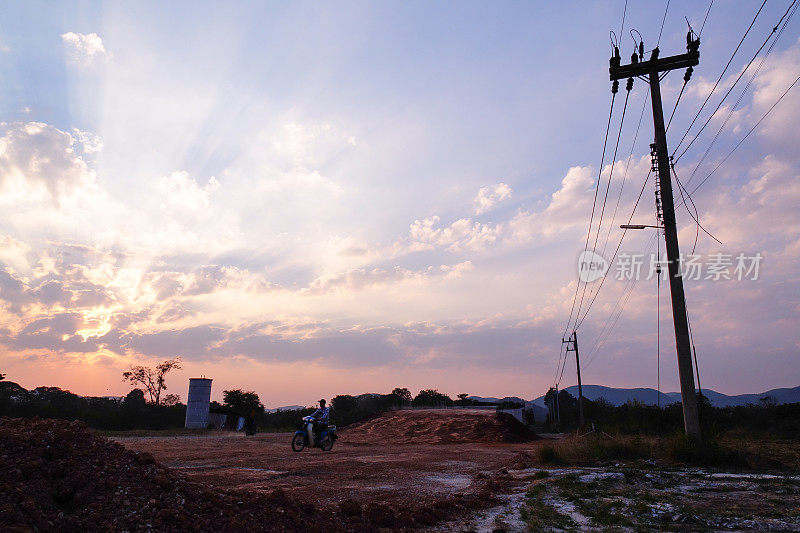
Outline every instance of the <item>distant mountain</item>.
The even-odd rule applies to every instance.
[[[468,399],[471,400],[483,403],[491,403],[498,404],[502,401],[499,398],[491,397],[469,396]]]
[[[582,387],[584,397],[592,401],[602,398],[616,406],[622,405],[630,401],[638,401],[645,404],[656,405],[659,398],[661,405],[680,402],[681,396],[679,392],[660,393],[660,397],[657,390],[650,388],[613,388],[596,385],[585,385]],[[760,399],[766,396],[773,397],[777,404],[800,402],[800,386],[792,388],[784,388],[774,389],[758,394],[727,395],[708,389],[703,389],[703,393],[715,407],[739,406],[758,403]],[[578,395],[578,386],[571,386],[565,389],[574,396]],[[543,395],[533,401],[536,406],[545,407]]]
[[[472,396],[468,396],[468,399],[479,402],[484,403],[494,404],[498,404],[502,402],[507,402],[524,403],[527,401],[518,397],[512,397],[510,396],[502,398],[488,397]]]
[[[283,407],[265,409],[265,412],[270,413],[274,413],[280,411],[286,411],[304,409],[305,407],[306,406],[295,405],[291,405],[289,406],[281,406]]]

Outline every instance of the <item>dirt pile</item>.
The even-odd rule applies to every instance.
[[[136,452],[91,433],[84,423],[44,419],[0,418],[0,531],[191,531],[195,532],[262,531],[374,531],[379,528],[400,529],[427,527],[435,523],[470,514],[473,509],[489,505],[495,492],[506,490],[509,480],[498,474],[475,482],[467,493],[441,495],[429,501],[399,502],[386,503],[349,499],[339,505],[327,506],[302,499],[299,494],[265,486],[257,491],[214,488],[161,465],[147,451]],[[313,489],[318,497],[340,489],[319,476]]]
[[[512,416],[507,414],[489,410],[469,409],[451,409],[441,410],[432,409],[428,410],[401,410],[388,412],[367,421],[354,424],[343,429],[342,436],[349,442],[361,441],[365,443],[434,444],[448,444],[478,442],[518,443],[539,439],[536,435]]]
[[[317,522],[322,518],[308,505],[293,505],[281,491],[263,495],[217,492],[191,481],[156,462],[149,453],[130,451],[117,444],[91,434],[83,423],[52,420],[0,418],[0,528],[4,531],[138,531],[143,530],[204,531],[269,530],[296,529],[308,521]]]

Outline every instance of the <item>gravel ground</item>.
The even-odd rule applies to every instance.
[[[1,418],[0,423],[0,531],[280,531],[304,529],[312,531],[374,531],[380,528],[395,530],[425,528],[447,520],[459,520],[497,502],[495,494],[508,492],[517,481],[496,466],[515,453],[508,445],[393,446],[360,442],[348,443],[345,432],[330,453],[315,449],[292,453],[289,434],[266,435],[250,438],[239,435],[117,439],[117,443],[91,433],[83,423],[52,420]]]

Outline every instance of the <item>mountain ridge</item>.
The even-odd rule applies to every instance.
[[[681,396],[679,392],[660,393],[656,390],[651,388],[617,388],[598,385],[583,385],[583,396],[592,401],[603,398],[615,406],[624,404],[630,401],[636,401],[650,405],[655,405],[659,403],[663,405],[680,402]],[[726,407],[741,406],[749,404],[757,404],[761,398],[770,397],[774,399],[777,404],[800,402],[800,386],[789,388],[777,388],[760,393],[750,394],[728,395],[709,389],[701,390],[714,407]],[[578,396],[578,389],[577,384],[564,389],[574,396]],[[540,407],[545,407],[543,395],[533,400],[534,404]]]

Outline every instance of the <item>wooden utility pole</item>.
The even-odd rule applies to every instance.
[[[682,280],[679,249],[669,159],[661,98],[659,73],[680,68],[690,68],[699,64],[699,39],[694,39],[691,30],[687,35],[687,53],[663,58],[659,58],[659,49],[655,47],[648,61],[643,61],[643,47],[640,43],[638,62],[635,52],[629,65],[620,65],[619,49],[615,48],[615,53],[610,62],[610,77],[611,81],[638,76],[646,76],[649,81],[655,133],[655,144],[658,174],[663,209],[664,227],[676,345],[685,431],[691,439],[700,442],[701,436],[697,398],[695,390],[690,340],[688,326],[684,288]]]
[[[577,332],[573,331],[572,335],[567,339],[562,339],[562,343],[567,343],[568,345],[566,351],[568,352],[573,351],[575,352],[577,372],[578,386],[579,414],[579,427],[583,428],[585,424],[584,416],[583,401],[581,376],[578,347]]]

